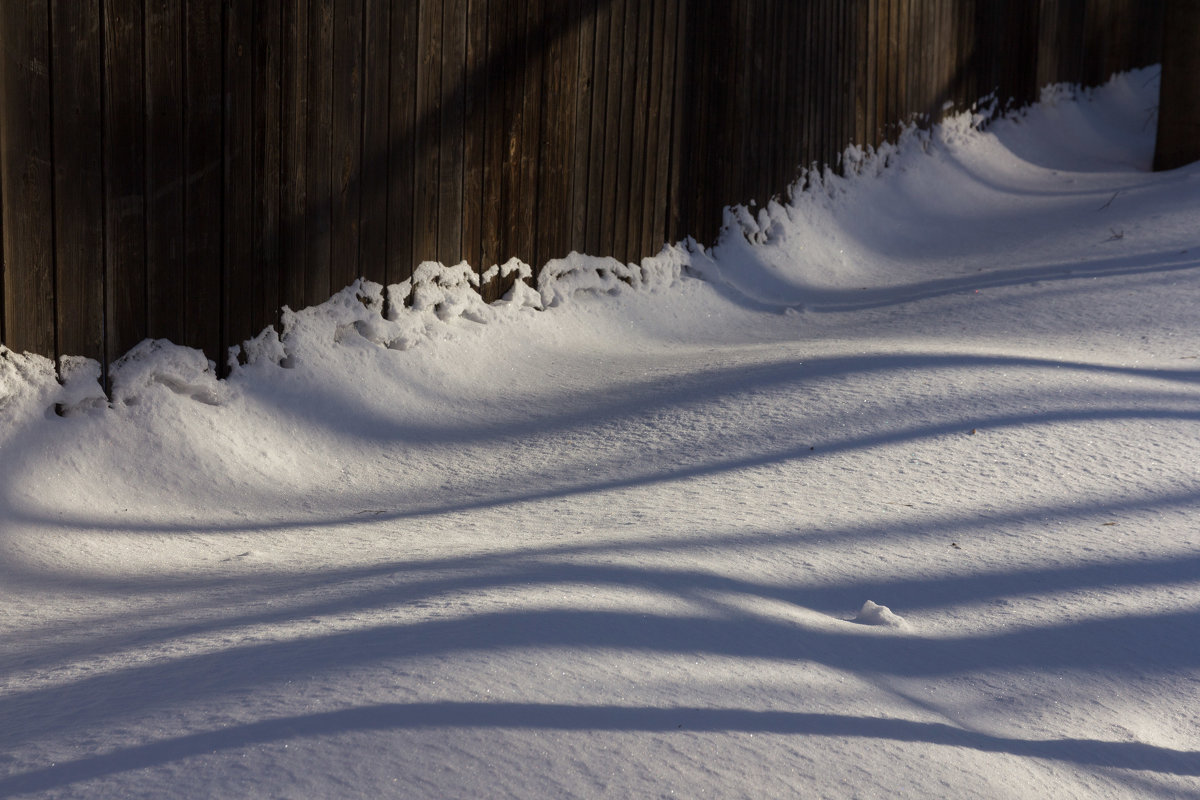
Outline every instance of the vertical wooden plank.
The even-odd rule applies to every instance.
[[[49,43],[49,9],[45,0],[6,4],[0,34],[3,61],[3,83],[0,87],[0,136],[2,140],[3,184],[2,191],[4,288],[4,342],[13,350],[55,356],[53,221],[53,176],[51,116],[51,69]]]
[[[416,107],[418,6],[414,3],[392,4],[390,24],[389,105],[387,232],[387,260],[386,285],[399,283],[411,277],[414,261]]]
[[[308,80],[306,154],[306,210],[305,305],[316,305],[329,298],[331,290],[332,136],[333,124],[333,88],[332,84],[334,29],[334,0],[309,0],[308,17]]]
[[[360,257],[360,275],[374,282],[385,284],[386,276],[388,164],[390,10],[391,4],[386,0],[365,0],[363,18],[363,108],[361,168],[361,203],[359,237]]]
[[[145,132],[144,103],[143,12],[141,0],[109,0],[103,6],[104,17],[103,90],[104,104],[103,145],[105,198],[106,362],[110,364],[146,337],[145,230]]]
[[[867,0],[865,44],[866,49],[865,80],[867,95],[865,99],[866,109],[867,143],[875,147],[879,146],[885,138],[886,119],[884,113],[886,103],[888,46],[887,26],[889,15],[888,0]]]
[[[603,247],[603,220],[608,115],[609,65],[612,4],[606,0],[598,0],[595,12],[595,38],[592,55],[592,100],[590,112],[586,204],[587,202],[585,247],[588,254],[600,254]]]
[[[626,221],[626,234],[623,260],[636,263],[642,255],[643,195],[645,189],[646,143],[648,124],[648,89],[653,4],[648,0],[636,4],[639,12],[635,24],[627,24],[634,36],[632,69],[633,93],[629,96],[632,101],[630,120],[630,147],[627,158],[630,167],[627,199],[624,205]]]
[[[836,170],[842,150],[846,143],[845,128],[845,96],[846,90],[845,47],[844,0],[833,0],[831,11],[830,29],[832,50],[831,54],[832,96],[830,105],[831,127],[831,136],[827,157],[827,163]]]
[[[909,91],[910,61],[908,24],[910,16],[910,0],[896,0],[896,42],[897,48],[896,59],[896,90],[895,111],[891,121],[896,124],[897,133],[901,128],[900,123],[905,122],[912,109]]]
[[[221,339],[223,232],[223,143],[219,133],[222,129],[223,35],[223,14],[221,0],[187,0],[184,42],[184,154],[185,166],[184,211],[185,308],[184,315],[185,341],[204,350],[211,359],[222,362]]]
[[[441,130],[442,4],[441,0],[420,0],[419,4],[416,138],[416,183],[414,217],[415,261],[419,262],[438,259],[439,230],[440,146]]]
[[[463,179],[462,246],[461,257],[481,273],[491,264],[483,264],[483,240],[485,136],[488,127],[487,104],[489,66],[487,62],[487,2],[483,0],[470,0],[467,10],[466,49],[466,75],[464,117],[464,156]]]
[[[667,203],[668,213],[667,228],[669,241],[677,243],[693,233],[692,219],[689,215],[693,195],[692,186],[691,150],[684,144],[693,141],[694,131],[685,125],[690,118],[687,114],[690,107],[693,66],[690,56],[694,51],[691,45],[691,4],[686,0],[668,0],[677,18],[674,30],[667,35],[674,37],[673,44],[675,59],[672,79],[670,83],[671,92],[669,181]]]
[[[49,8],[44,0],[6,4],[0,34],[3,61],[3,82],[0,86],[0,136],[2,140],[3,184],[2,191],[4,288],[4,342],[13,350],[55,356],[53,224],[53,167],[51,145],[51,70],[49,44]]]
[[[609,51],[607,63],[607,92],[605,114],[605,144],[601,209],[601,236],[597,255],[616,255],[617,203],[621,133],[621,116],[623,85],[622,81],[626,0],[614,0],[610,3],[609,20]]]
[[[804,9],[795,4],[787,3],[783,6],[783,21],[781,25],[781,34],[789,44],[790,56],[784,64],[784,104],[781,130],[785,131],[784,166],[789,182],[795,179],[804,162],[803,145],[803,111],[806,67],[809,56],[809,45],[806,35]]]
[[[255,0],[252,13],[253,117],[253,274],[251,320],[251,335],[277,322],[281,303],[280,265],[281,117],[282,88],[281,81],[282,16],[281,0]]]
[[[308,50],[309,36],[307,0],[292,0],[283,4],[283,44],[281,56],[282,85],[281,176],[281,232],[280,236],[281,304],[297,309],[305,304],[307,175],[306,142],[308,107]]]
[[[525,76],[525,89],[522,95],[521,132],[517,142],[519,163],[520,187],[517,206],[516,253],[531,264],[538,271],[547,258],[539,247],[537,209],[538,173],[542,163],[539,136],[544,99],[543,65],[544,57],[543,0],[526,0],[520,40],[523,42],[523,72]]]
[[[496,21],[497,44],[501,56],[497,63],[504,77],[504,108],[502,122],[503,140],[501,144],[500,201],[499,261],[503,262],[516,255],[532,261],[532,254],[521,250],[519,236],[521,204],[525,201],[521,179],[521,162],[524,143],[524,101],[526,92],[527,68],[524,57],[523,33],[525,25],[524,4],[519,0],[495,0],[495,15],[489,14],[489,25]],[[500,283],[493,289],[501,294],[508,289]]]
[[[782,111],[786,101],[783,90],[783,70],[793,55],[789,50],[790,41],[786,37],[781,22],[783,4],[770,0],[762,3],[766,46],[763,54],[760,123],[763,135],[768,146],[763,163],[762,176],[769,197],[777,197],[787,184],[787,172],[783,166],[783,153],[789,134],[782,125]]]
[[[359,237],[361,206],[361,194],[363,99],[362,94],[363,56],[363,0],[335,0],[333,62],[333,98],[331,238],[331,291],[336,292],[353,282],[360,275],[359,256]]]
[[[147,144],[146,199],[146,242],[148,309],[148,336],[167,339],[180,343],[184,342],[184,281],[183,108],[181,55],[184,51],[182,37],[183,5],[181,0],[149,4],[145,27]]]
[[[854,72],[854,143],[860,146],[869,143],[869,102],[868,98],[869,86],[868,23],[868,11],[871,0],[852,0],[852,28],[853,32],[852,53]]]
[[[487,28],[486,32],[485,81],[486,89],[483,168],[482,247],[479,266],[481,274],[493,265],[503,263],[509,255],[505,249],[505,186],[511,112],[506,104],[509,93],[509,86],[516,78],[512,70],[512,57],[509,45],[509,31],[511,16],[504,0],[488,0],[486,7]],[[493,286],[480,286],[486,300],[494,300]]]
[[[68,355],[79,355],[104,360],[104,273],[102,157],[100,137],[94,134],[102,128],[100,69],[101,38],[99,5],[68,0],[54,0],[51,9],[52,116],[53,120],[56,330],[58,352]]]
[[[667,87],[673,66],[673,52],[670,38],[665,32],[673,29],[674,19],[668,15],[668,1],[654,0],[653,37],[651,45],[650,84],[645,178],[642,191],[643,201],[642,215],[643,227],[639,248],[642,256],[654,255],[667,240],[665,211],[666,207],[667,159],[664,155],[669,142],[666,121],[670,113]]]
[[[750,107],[749,99],[754,76],[753,70],[755,39],[754,0],[730,0],[729,32],[733,35],[731,52],[732,68],[729,74],[729,84],[726,95],[726,111],[723,117],[729,127],[729,149],[724,152],[722,162],[725,168],[724,185],[721,202],[723,206],[747,202],[751,197],[750,180],[754,174],[761,151],[757,147],[752,151],[748,148],[757,110]]]
[[[254,245],[253,80],[253,10],[248,4],[230,2],[225,5],[224,31],[225,35],[223,96],[224,128],[224,220],[222,289],[223,293],[221,344],[218,365],[219,373],[227,372],[227,351],[256,333],[253,328]]]
[[[464,207],[464,173],[467,12],[467,0],[443,0],[441,71],[441,103],[438,204],[437,209],[437,260],[449,265],[458,263],[462,258],[462,227]]]
[[[572,223],[572,189],[574,126],[576,103],[575,83],[578,66],[578,27],[575,23],[579,10],[573,12],[567,4],[549,2],[544,5],[542,23],[544,60],[542,66],[543,96],[540,133],[540,167],[538,171],[536,213],[538,220],[538,262],[543,265],[548,259],[565,257],[569,252]]]
[[[574,78],[576,83],[573,158],[571,167],[572,179],[570,249],[579,252],[587,252],[588,199],[591,194],[590,171],[591,140],[593,131],[594,77],[597,24],[597,0],[585,0],[578,5],[574,22],[578,27],[577,72]]]

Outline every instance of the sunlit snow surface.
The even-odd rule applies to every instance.
[[[473,299],[467,270],[419,273],[412,308],[381,316],[383,287],[357,284],[320,307],[287,315],[284,337],[260,336],[228,382],[215,382],[202,355],[162,342],[145,342],[117,369],[112,404],[105,402],[87,362],[68,363],[60,386],[49,361],[5,352],[0,370],[0,796],[373,798],[584,797],[1198,797],[1200,786],[1200,165],[1151,174],[1157,80],[1153,69],[1127,75],[1087,96],[1054,89],[1031,111],[977,130],[969,113],[852,164],[853,179],[826,177],[789,203],[730,213],[731,230],[711,252],[680,245],[634,267],[581,256],[551,264],[542,283],[490,308]]]

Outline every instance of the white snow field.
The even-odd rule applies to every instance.
[[[1158,71],[1143,69],[1089,93],[1052,87],[1039,105],[981,128],[969,112],[874,155],[849,152],[854,178],[825,177],[786,204],[730,212],[731,229],[711,251],[681,245],[633,267],[582,255],[549,265],[540,286],[485,307],[465,287],[465,270],[421,269],[412,308],[380,314],[382,287],[360,283],[247,346],[248,363],[218,383],[199,352],[146,341],[117,368],[112,403],[98,391],[95,364],[72,360],[60,385],[48,360],[4,351],[0,365],[0,796],[130,798],[448,798],[557,797],[1200,798],[1200,165],[1151,174]]]

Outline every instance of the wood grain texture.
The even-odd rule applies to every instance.
[[[144,85],[143,10],[141,0],[111,0],[104,4],[103,35],[103,150],[105,239],[105,362],[110,364],[147,336],[145,254],[145,179],[146,153],[143,109]],[[219,321],[218,314],[209,310],[214,331]],[[216,338],[204,349],[208,352],[216,349]]]
[[[165,3],[153,3],[147,10],[145,29],[146,73],[145,98],[147,134],[146,207],[147,306],[149,337],[185,340],[184,250],[183,74],[182,67],[183,41],[183,6],[181,0],[169,0]]]
[[[223,122],[223,13],[221,0],[187,0],[187,17],[184,35],[184,191],[184,294],[186,301],[184,312],[185,343],[202,349],[214,359],[221,346],[221,317],[223,286],[224,147],[220,133]]]
[[[101,138],[94,133],[102,129],[101,53],[102,45],[100,9],[96,4],[54,0],[51,10],[52,113],[53,117],[54,185],[55,305],[57,349],[62,352],[104,360],[104,211]],[[83,130],[93,135],[80,136]]]
[[[111,361],[148,335],[203,348],[213,358],[277,320],[278,309],[319,303],[360,275],[387,284],[403,282],[421,259],[471,263],[481,272],[516,255],[535,267],[577,249],[632,262],[688,235],[710,244],[719,233],[723,205],[779,196],[805,166],[834,162],[852,141],[877,145],[911,119],[936,120],[949,102],[967,106],[989,91],[1027,103],[1047,80],[1090,81],[1158,59],[1164,0],[814,0],[802,3],[777,0],[452,0],[90,0],[33,0],[0,5],[0,332],[6,344],[52,355],[69,350]],[[496,281],[482,290],[492,300],[509,287]]]

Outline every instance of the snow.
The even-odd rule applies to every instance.
[[[1156,73],[1140,70],[1091,92],[1050,86],[1039,105],[1000,120],[967,113],[875,152],[848,150],[849,178],[813,172],[787,203],[729,212],[727,233],[710,251],[686,241],[634,266],[578,254],[548,266],[540,282],[488,307],[470,292],[471,269],[422,265],[410,287],[359,283],[248,343],[229,380],[217,381],[202,354],[164,341],[145,341],[116,367],[111,404],[98,389],[94,363],[70,359],[60,384],[48,359],[5,351],[0,364],[0,797],[1200,797],[1200,231],[1200,165],[1151,174]],[[411,309],[384,302],[412,291]]]

